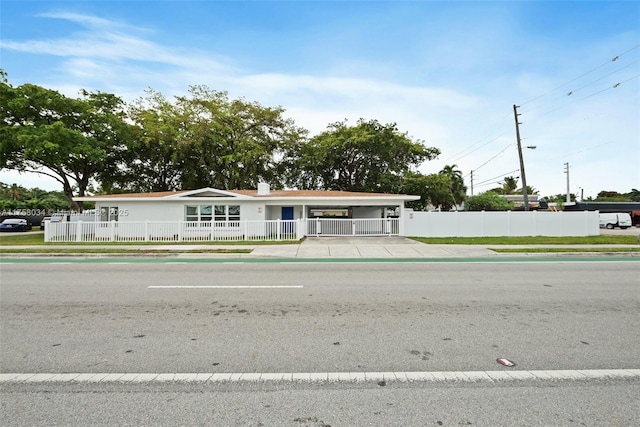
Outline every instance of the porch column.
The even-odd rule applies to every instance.
[[[405,220],[406,222],[405,215],[405,207],[403,202],[399,207],[398,229],[399,236],[405,236]]]

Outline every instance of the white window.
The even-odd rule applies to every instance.
[[[119,210],[117,206],[101,206],[100,211],[100,221],[104,222],[117,221],[118,221],[118,216]]]
[[[222,223],[223,222],[227,223],[231,222],[230,226],[239,226],[240,216],[240,205],[214,205],[214,221],[218,223]]]
[[[188,222],[211,222],[212,218],[212,205],[193,205],[191,206],[185,206],[185,220]]]

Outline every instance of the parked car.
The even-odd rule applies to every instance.
[[[624,229],[628,228],[632,226],[632,222],[630,214],[626,213],[622,213],[599,213],[599,220],[600,228],[604,228],[611,229],[618,227]]]
[[[31,231],[31,224],[25,219],[14,218],[6,219],[0,223],[0,232],[8,232],[27,231]]]
[[[44,230],[47,222],[51,221],[51,217],[49,216],[47,216],[43,218],[40,224],[41,230]]]

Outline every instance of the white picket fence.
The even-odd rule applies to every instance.
[[[298,240],[303,237],[301,224],[299,220],[274,220],[272,221],[201,222],[174,221],[170,222],[145,221],[139,222],[81,222],[49,222],[45,228],[45,242],[194,242],[217,241],[275,241]]]
[[[49,222],[45,228],[45,242],[194,242],[217,241],[295,241],[307,236],[412,236],[418,237],[507,236],[586,236],[599,234],[598,212],[409,212],[402,218],[342,219],[272,220],[266,221],[198,222],[175,221],[171,222],[146,221],[138,222],[85,222],[81,221],[63,222]]]

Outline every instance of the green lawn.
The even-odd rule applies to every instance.
[[[430,244],[460,244],[471,245],[475,244],[484,245],[582,245],[617,245],[629,245],[638,244],[638,237],[634,235],[600,235],[598,236],[572,237],[548,237],[544,236],[522,237],[471,237],[437,238],[410,237],[410,238],[423,243]]]
[[[90,248],[70,248],[58,249],[54,248],[22,249],[18,247],[0,248],[0,254],[64,254],[138,254],[142,255],[180,253],[221,254],[247,254],[252,252],[252,249],[208,249],[186,250],[175,249],[167,250],[149,250],[134,248],[129,249],[115,248],[94,249]]]
[[[506,245],[626,245],[638,245],[638,237],[634,235],[600,235],[598,236],[574,237],[547,237],[543,236],[527,237],[471,237],[437,238],[409,237],[412,239],[427,244]],[[224,241],[182,242],[112,242],[90,243],[63,242],[57,243],[44,243],[44,233],[36,234],[12,235],[0,235],[0,246],[43,245],[76,245],[80,246],[87,245],[156,245],[168,244],[173,245],[248,245],[298,244],[300,241]]]

